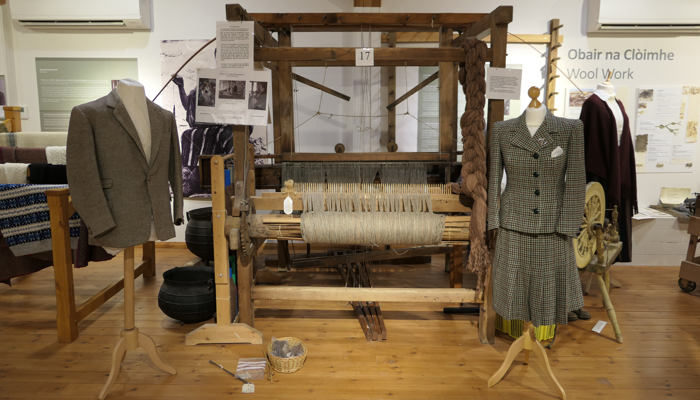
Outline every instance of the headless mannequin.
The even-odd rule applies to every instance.
[[[615,96],[615,87],[607,81],[597,85],[596,91],[593,93],[596,95],[608,105],[612,112],[616,122],[617,133],[618,137],[618,145],[620,144],[624,121],[623,115]]]
[[[127,351],[135,350],[139,348],[144,349],[153,363],[161,369],[171,374],[178,373],[173,367],[164,363],[157,353],[155,342],[148,336],[140,332],[135,325],[134,280],[134,247],[125,248],[112,248],[104,247],[107,252],[114,255],[124,250],[124,302],[125,326],[121,333],[121,337],[114,348],[112,358],[112,367],[107,381],[98,398],[104,400],[116,380],[122,362],[126,355]],[[116,90],[139,136],[148,163],[150,164],[151,140],[150,121],[144,87],[139,83],[130,79],[123,79],[118,82]],[[148,242],[158,240],[153,219],[151,215],[151,232]]]
[[[151,134],[150,123],[144,87],[137,81],[130,79],[122,79],[117,84],[116,91],[125,107],[130,118],[138,134],[148,162],[150,163],[151,141]],[[154,241],[158,240],[153,219],[152,217],[151,222],[151,232],[148,241]],[[103,247],[110,255],[115,255],[124,250],[124,248]]]
[[[540,342],[536,339],[533,325],[528,321],[524,321],[523,332],[521,336],[511,345],[501,366],[489,379],[487,383],[489,388],[496,385],[504,376],[512,363],[516,357],[521,351],[525,350],[524,361],[525,365],[529,364],[530,351],[534,352],[540,365],[556,388],[561,399],[566,400],[566,395],[564,390],[554,375],[549,364],[546,352]],[[546,107],[537,100],[540,90],[536,87],[532,87],[527,91],[532,100],[525,112],[525,121],[532,137],[544,121],[546,113]]]

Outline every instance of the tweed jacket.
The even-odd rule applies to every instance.
[[[578,235],[585,204],[585,175],[583,125],[581,121],[555,117],[548,110],[544,119],[533,138],[526,125],[524,112],[519,118],[494,124],[491,141],[489,190],[488,194],[489,210],[488,229],[504,228],[525,233],[536,234],[558,233],[573,237]],[[507,183],[504,192],[500,193],[504,167],[507,175]],[[556,157],[551,157],[557,146],[564,152]]]
[[[172,210],[177,225],[183,221],[183,202],[181,161],[176,124],[173,114],[147,100],[147,104],[151,133],[151,145],[150,164],[146,159],[141,141],[125,107],[115,89],[106,96],[91,102],[74,107],[71,113],[67,144],[67,176],[73,203],[89,229],[90,236],[99,246],[124,248],[145,243],[150,235],[152,217],[159,240],[166,240],[175,236],[171,206],[170,186],[174,195]]]

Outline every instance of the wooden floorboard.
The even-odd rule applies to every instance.
[[[263,332],[265,345],[272,336],[296,336],[305,342],[310,353],[303,369],[293,374],[276,374],[274,384],[256,380],[256,392],[243,398],[284,399],[555,399],[555,394],[538,365],[524,366],[520,356],[502,382],[488,389],[485,381],[499,366],[513,339],[499,333],[493,346],[480,345],[477,335],[477,316],[444,314],[442,308],[456,304],[385,303],[381,305],[389,337],[385,342],[367,342],[350,305],[336,302],[260,301],[256,305],[256,328]],[[700,399],[700,293],[682,293],[677,286],[678,267],[613,267],[612,274],[624,287],[611,290],[611,294],[625,342],[617,344],[609,323],[600,335],[590,331],[598,320],[608,320],[596,284],[584,301],[593,318],[559,327],[554,348],[547,351],[553,371],[571,399],[655,400],[663,398]],[[80,323],[80,337],[73,344],[57,344],[53,271],[52,267],[31,275],[12,280],[13,286],[0,285],[0,399],[95,399],[107,378],[111,362],[111,354],[121,332],[123,299],[119,294]],[[174,377],[156,368],[141,349],[127,354],[109,399],[218,399],[241,395],[241,383],[209,364],[211,359],[234,371],[239,358],[261,356],[261,345],[212,345],[184,346],[185,335],[202,324],[182,325],[161,313],[156,302],[164,271],[196,259],[185,249],[157,247],[157,277],[135,281],[136,326],[155,340],[163,360],[179,370]],[[378,265],[372,267],[373,285],[384,287],[447,287],[449,281],[442,256],[434,256],[430,265]],[[116,259],[75,270],[76,294],[84,300],[121,275],[121,256]],[[334,268],[310,268],[282,274],[283,285],[344,285]],[[467,287],[474,280],[466,275]]]

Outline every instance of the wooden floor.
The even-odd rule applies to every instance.
[[[504,335],[497,335],[495,346],[481,345],[477,338],[476,316],[442,314],[443,304],[382,304],[389,338],[384,342],[366,342],[353,311],[346,304],[332,303],[311,304],[259,302],[256,327],[264,333],[265,343],[273,336],[294,336],[302,339],[310,349],[306,366],[295,374],[276,374],[274,384],[256,380],[256,393],[241,395],[241,383],[208,363],[211,359],[234,371],[239,357],[261,357],[261,345],[216,345],[184,346],[184,336],[200,324],[182,326],[162,313],[156,304],[163,271],[195,259],[186,249],[157,249],[158,271],[156,278],[136,281],[136,325],[155,340],[163,360],[176,368],[179,374],[171,377],[151,364],[142,350],[127,354],[110,399],[221,399],[234,397],[276,399],[555,399],[554,391],[544,380],[543,372],[535,365],[525,368],[520,357],[500,384],[487,389],[485,380],[498,368],[512,340]],[[678,268],[613,267],[613,276],[624,285],[611,293],[625,341],[617,345],[609,323],[600,335],[590,331],[596,321],[607,319],[597,287],[584,299],[593,319],[560,327],[553,350],[548,352],[552,368],[571,399],[700,399],[700,293],[682,293],[677,286]],[[122,328],[122,295],[118,295],[82,322],[79,340],[70,344],[59,344],[56,337],[53,268],[13,280],[13,287],[0,285],[0,399],[96,399],[108,375],[112,350]],[[402,286],[446,286],[442,257],[434,256],[432,265],[396,266],[375,266],[373,273],[378,282]],[[88,297],[121,274],[121,256],[111,262],[97,263],[76,272],[76,294]],[[307,279],[341,284],[335,271],[328,269],[285,274],[285,281]]]

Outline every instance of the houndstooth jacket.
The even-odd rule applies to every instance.
[[[578,235],[585,204],[585,162],[583,128],[582,121],[556,117],[547,111],[545,118],[533,138],[526,125],[524,112],[519,118],[493,124],[490,155],[490,171],[488,200],[489,206],[488,229],[503,228],[521,232],[535,234],[558,233],[573,237]],[[504,192],[500,192],[504,167],[507,175],[507,183]],[[553,159],[552,155],[557,147],[561,147],[563,153]]]

